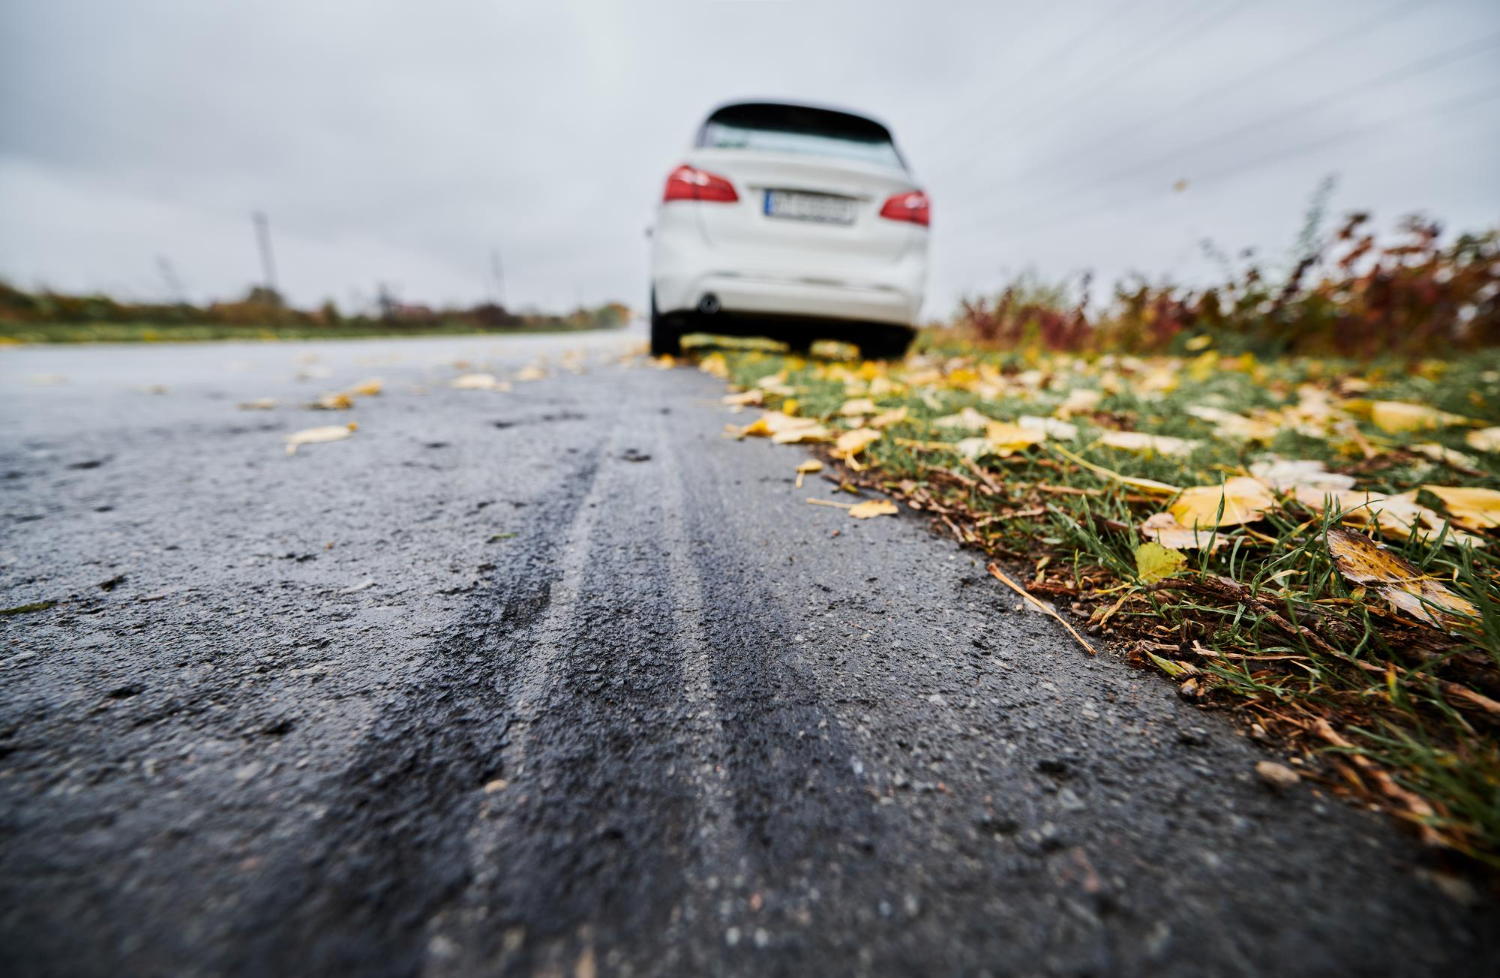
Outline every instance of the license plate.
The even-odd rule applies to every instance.
[[[851,198],[833,195],[779,190],[766,190],[764,202],[764,212],[767,217],[835,224],[852,224],[855,218],[856,201]]]

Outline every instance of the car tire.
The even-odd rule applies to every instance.
[[[915,336],[915,331],[909,327],[897,326],[873,327],[871,332],[861,339],[859,343],[861,354],[866,360],[903,359]]]
[[[681,329],[658,310],[653,290],[651,297],[650,326],[650,353],[655,356],[681,356]]]

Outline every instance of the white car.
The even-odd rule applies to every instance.
[[[928,196],[917,186],[887,128],[875,120],[846,111],[791,103],[741,102],[717,107],[702,124],[685,161],[669,175],[653,232],[651,280],[651,348],[655,354],[676,354],[683,334],[697,330],[730,335],[770,335],[802,351],[816,339],[836,339],[858,344],[866,357],[899,357],[912,340],[925,289],[930,213]]]

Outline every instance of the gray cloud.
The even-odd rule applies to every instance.
[[[994,288],[1005,270],[1205,275],[1198,239],[1280,250],[1293,238],[1307,195],[1325,173],[1342,175],[1335,206],[1373,208],[1388,221],[1417,208],[1467,228],[1499,219],[1500,98],[1462,112],[1427,116],[1424,107],[1500,85],[1500,47],[1312,111],[1292,111],[1320,96],[1500,29],[1500,7],[1484,0],[1398,4],[1265,2],[1218,15],[1209,3],[1142,0],[1123,13],[1117,0],[1071,4],[674,2],[503,4],[442,0],[426,3],[126,3],[37,0],[0,11],[0,273],[21,281],[159,295],[156,255],[168,255],[195,295],[234,295],[257,276],[248,212],[261,207],[271,214],[283,286],[298,301],[355,300],[386,280],[414,301],[469,301],[486,294],[489,249],[503,250],[509,301],[553,306],[618,297],[639,304],[645,290],[647,225],[662,181],[709,105],[743,95],[794,97],[864,109],[890,122],[936,202],[931,313],[945,312],[959,293]],[[1390,9],[1403,15],[1274,72],[1255,69]],[[1251,136],[1177,153],[1207,137],[1280,114],[1287,118]],[[1249,73],[1254,77],[1178,112],[1195,94]],[[1110,11],[1080,46],[1050,56]],[[1168,161],[1117,178],[1131,164],[1161,157]],[[1292,150],[1348,131],[1351,136],[1301,153]]]

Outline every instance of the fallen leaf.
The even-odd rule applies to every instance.
[[[821,471],[824,467],[821,461],[814,459],[809,459],[799,464],[796,468],[796,474],[795,487],[799,489],[802,487],[804,475],[814,473]]]
[[[348,388],[345,393],[350,395],[363,396],[375,396],[380,394],[383,388],[382,378],[370,378]]]
[[[869,426],[878,429],[883,429],[902,422],[907,419],[909,412],[909,407],[903,406],[880,413],[869,422]]]
[[[1215,434],[1221,437],[1243,440],[1256,440],[1267,441],[1276,436],[1280,429],[1277,425],[1267,420],[1249,417],[1208,405],[1189,405],[1183,409],[1184,413],[1208,422],[1214,425]]]
[[[1369,401],[1368,410],[1370,419],[1377,427],[1389,433],[1401,433],[1469,423],[1469,418],[1448,413],[1426,405],[1395,401]],[[1345,406],[1358,413],[1362,413],[1359,402],[1346,402]]]
[[[273,410],[277,405],[277,401],[273,398],[260,398],[249,401],[242,402],[237,405],[240,410]]]
[[[1454,616],[1477,617],[1476,607],[1437,581],[1425,576],[1412,564],[1396,553],[1361,534],[1338,529],[1328,531],[1328,548],[1335,565],[1346,580],[1372,588],[1382,595],[1393,609],[1403,611],[1424,622],[1441,626]]]
[[[851,417],[878,413],[878,408],[873,400],[866,398],[857,398],[846,401],[837,412],[840,416]]]
[[[1016,424],[1001,422],[991,422],[986,426],[984,440],[992,452],[1002,457],[1007,457],[1014,452],[1046,440],[1046,433],[1041,430],[1024,428]]]
[[[1471,530],[1478,530],[1500,527],[1500,491],[1486,488],[1454,487],[1423,485],[1422,489],[1438,497],[1443,503],[1453,523]]]
[[[883,515],[897,515],[899,511],[897,506],[888,499],[875,499],[856,504],[848,510],[850,516],[859,519],[865,519]]]
[[[1241,525],[1263,519],[1265,511],[1275,506],[1275,499],[1261,482],[1255,479],[1241,476],[1228,479],[1223,486],[1201,486],[1185,488],[1168,510],[1186,528]]]
[[[546,371],[535,365],[529,365],[518,372],[515,376],[516,381],[527,382],[534,381],[543,379],[547,376]]]
[[[1468,432],[1465,437],[1466,444],[1477,450],[1494,453],[1500,453],[1500,426],[1495,426]]]
[[[752,388],[743,392],[724,395],[721,399],[721,403],[730,406],[757,406],[762,404],[764,400],[764,391],[757,388]]]
[[[330,442],[349,438],[357,428],[357,423],[351,422],[345,425],[320,426],[302,430],[285,436],[287,455],[295,454],[299,446],[309,444]]]
[[[1407,450],[1420,454],[1434,461],[1443,463],[1459,469],[1473,469],[1480,464],[1478,458],[1436,443],[1420,443],[1405,446]]]
[[[931,423],[935,427],[952,430],[983,431],[993,420],[971,407],[966,407],[958,413],[938,418]]]
[[[1214,532],[1214,528],[1189,528],[1182,525],[1171,512],[1161,512],[1153,515],[1141,524],[1139,531],[1143,537],[1155,541],[1164,547],[1176,550],[1198,549],[1210,545],[1215,550],[1228,544],[1228,538],[1222,534]]]
[[[1292,460],[1276,458],[1269,458],[1251,463],[1250,473],[1267,486],[1279,492],[1292,493],[1298,489],[1305,488],[1329,492],[1352,489],[1355,481],[1353,477],[1344,474],[1327,472],[1325,462],[1318,460]]]
[[[310,408],[325,410],[346,410],[353,407],[352,397],[342,392],[326,393],[310,404]]]
[[[1054,411],[1055,417],[1066,418],[1075,414],[1086,413],[1095,410],[1104,397],[1101,391],[1083,388],[1076,388],[1069,391],[1065,398]]]
[[[1049,437],[1064,440],[1075,440],[1079,434],[1079,428],[1074,424],[1054,418],[1049,418],[1026,415],[1018,418],[1017,425],[1023,429],[1041,431]]]
[[[511,384],[499,380],[491,373],[471,373],[462,375],[452,380],[449,385],[452,389],[467,390],[507,391],[511,389]]]
[[[1171,436],[1155,435],[1135,432],[1111,431],[1101,435],[1097,442],[1108,447],[1144,454],[1157,454],[1178,457],[1189,455],[1202,444],[1198,441]]]
[[[1138,579],[1145,584],[1154,583],[1172,576],[1179,572],[1186,563],[1186,556],[1178,550],[1167,547],[1157,542],[1145,542],[1135,549],[1135,556]]]
[[[843,459],[852,459],[871,444],[877,441],[882,437],[881,432],[870,428],[859,428],[844,433],[838,436],[832,453],[835,457]]]

